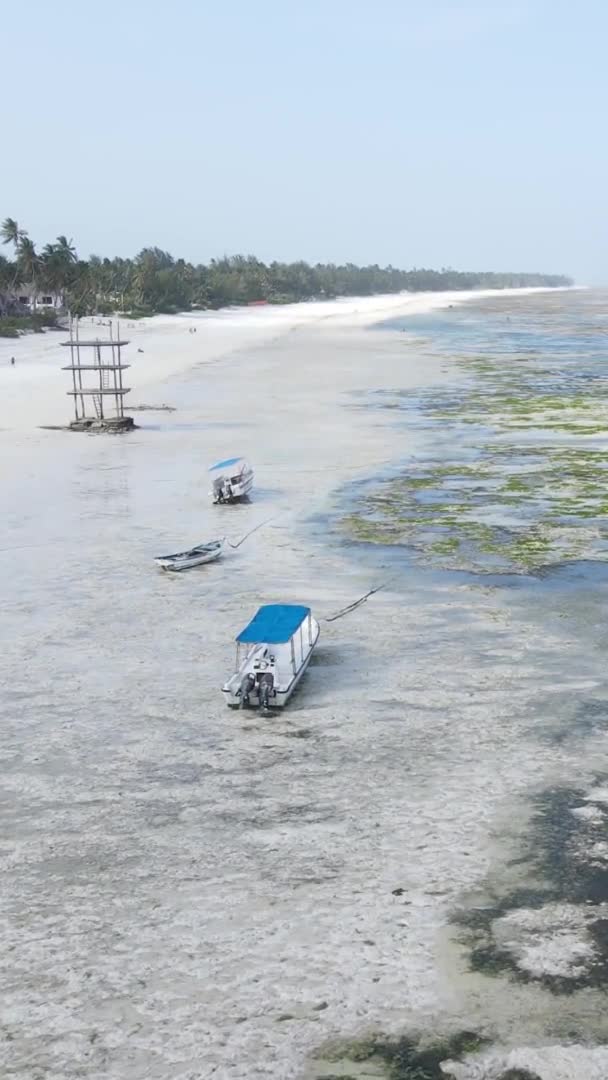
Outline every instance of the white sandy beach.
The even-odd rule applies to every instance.
[[[604,672],[598,657],[580,653],[556,613],[540,637],[535,604],[449,578],[366,563],[325,535],[344,486],[422,448],[426,436],[360,405],[378,387],[418,388],[458,377],[446,361],[405,334],[367,329],[381,318],[465,302],[481,294],[389,297],[154,319],[126,327],[133,402],[172,405],[175,413],[135,413],[140,430],[119,438],[37,430],[37,425],[70,420],[64,361],[55,333],[0,344],[4,644],[0,659],[2,702],[2,893],[0,900],[3,1004],[0,1070],[17,1080],[289,1080],[333,1075],[310,1057],[328,1039],[382,1032],[481,1030],[497,1044],[483,1069],[461,1070],[462,1080],[496,1077],[507,1062],[532,1065],[544,1080],[589,1080],[602,1080],[608,1067],[606,1052],[560,1048],[557,1029],[603,1030],[597,995],[553,997],[546,989],[471,972],[448,923],[454,908],[486,885],[488,873],[512,873],[523,815],[517,796],[586,767],[570,747],[529,742],[530,718],[544,697],[599,688]],[[261,602],[308,602],[322,621],[322,642],[301,690],[284,715],[272,721],[227,711],[219,689],[233,660],[233,638]],[[234,540],[266,518],[269,523],[219,563],[173,579],[157,573],[150,558],[162,551],[225,533]],[[222,509],[209,505],[206,465],[229,452],[249,455],[256,469],[256,495],[249,506]],[[336,623],[324,620],[381,580],[391,583],[364,606]]]
[[[122,359],[131,365],[126,381],[134,390],[125,403],[140,401],[143,389],[155,388],[171,377],[239,350],[260,345],[289,333],[328,322],[333,326],[363,326],[404,313],[423,313],[492,293],[480,290],[466,294],[456,293],[405,294],[320,302],[191,313],[178,316],[161,316],[135,321],[123,320],[120,326],[122,337],[130,340]],[[71,404],[66,392],[70,389],[70,376],[60,368],[69,362],[69,351],[59,345],[68,338],[65,332],[53,331],[38,335],[29,334],[17,339],[0,339],[0,429],[30,429],[38,425],[67,423],[71,418]],[[81,319],[81,338],[107,337],[102,318]],[[11,366],[11,357],[15,358],[15,367]],[[196,327],[196,335],[188,332]]]

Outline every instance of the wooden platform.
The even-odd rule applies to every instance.
[[[61,369],[72,373],[72,387],[66,393],[74,400],[74,420],[68,430],[83,431],[129,431],[134,425],[132,419],[124,417],[124,396],[131,392],[129,387],[123,387],[123,371],[132,366],[122,362],[121,348],[130,343],[120,335],[120,324],[109,323],[109,336],[79,339],[79,319],[70,318],[69,340],[61,342],[62,347],[70,348],[70,363]],[[87,409],[94,413],[93,417],[87,415]]]
[[[70,340],[59,343],[64,347],[81,348],[91,347],[96,348],[123,347],[130,343],[128,340],[96,339],[88,340],[78,339]]]
[[[71,365],[63,366],[61,370],[70,371],[110,371],[115,370],[120,371],[125,370],[132,365],[126,364],[91,364],[83,365]]]
[[[104,395],[115,396],[120,396],[125,394],[131,392],[131,388],[101,388],[81,388],[74,390],[70,390],[66,392],[69,396],[74,396],[78,397],[83,396],[100,396]]]

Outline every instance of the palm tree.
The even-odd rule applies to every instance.
[[[64,234],[57,237],[57,244],[53,246],[56,252],[62,256],[66,263],[75,263],[79,260],[72,239],[68,240]]]
[[[55,302],[59,299],[62,307],[66,291],[73,281],[77,255],[73,243],[64,236],[58,236],[55,244],[50,243],[46,244],[41,256],[42,274],[44,285],[55,297]]]
[[[5,314],[7,309],[11,308],[16,303],[16,299],[12,294],[15,275],[15,265],[4,256],[0,254],[0,313]]]
[[[80,316],[88,314],[97,309],[97,298],[94,280],[95,273],[87,261],[79,261],[70,267],[69,278],[69,283],[63,298],[64,305],[69,309],[72,314]]]
[[[4,245],[12,243],[14,247],[17,256],[20,242],[28,236],[27,231],[19,228],[18,222],[14,219],[7,217],[0,227],[0,233]],[[17,260],[14,265],[14,272],[11,287],[11,292],[14,293],[17,286],[21,280],[21,271]]]
[[[4,244],[13,243],[16,253],[22,239],[27,237],[27,231],[20,229],[17,220],[7,217],[0,228],[0,233]]]
[[[38,279],[40,274],[41,266],[41,261],[40,257],[36,251],[34,242],[22,233],[17,248],[17,263],[19,274],[24,280],[28,279],[31,283],[31,291],[33,310],[36,311],[37,291]]]
[[[12,263],[4,256],[0,254],[0,290],[5,289],[10,285],[14,275],[14,268]]]
[[[94,254],[88,259],[87,272],[88,286],[90,291],[94,297],[94,303],[95,313],[98,312],[100,301],[104,291],[105,276],[104,271],[103,261],[100,256]]]
[[[63,295],[68,283],[67,265],[54,244],[46,244],[40,257],[41,269],[41,286],[55,297],[54,302],[59,296],[63,301]]]
[[[122,312],[125,308],[125,299],[132,290],[132,278],[134,269],[132,260],[117,257],[111,260],[104,260],[107,264],[107,289],[108,295],[118,306]]]
[[[15,283],[15,263],[9,260],[4,256],[0,254],[0,317],[8,315],[20,315],[19,301],[14,291]]]

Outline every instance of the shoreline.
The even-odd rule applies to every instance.
[[[199,366],[217,362],[240,350],[260,346],[292,333],[328,323],[338,328],[371,326],[379,320],[411,314],[423,314],[439,309],[473,302],[478,299],[570,290],[533,287],[519,289],[459,291],[384,295],[272,306],[231,308],[167,316],[159,315],[135,321],[121,320],[121,332],[131,343],[123,351],[124,361],[131,366],[126,383],[132,386],[131,400],[140,403],[139,392],[153,393],[153,404],[161,404],[162,384]],[[0,432],[31,430],[44,425],[67,425],[72,417],[67,393],[68,377],[60,368],[68,361],[60,343],[66,336],[65,332],[53,330],[42,334],[29,334],[17,339],[0,339]],[[88,317],[81,320],[82,330],[105,332],[102,324],[108,319]],[[128,416],[129,395],[125,400],[125,410]],[[17,360],[14,368],[9,364],[12,356]]]

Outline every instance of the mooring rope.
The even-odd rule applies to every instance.
[[[330,616],[326,617],[323,621],[328,622],[332,622],[353,611],[365,602],[371,596],[385,588],[391,582],[385,582],[380,585],[373,588],[366,593],[354,602]]]
[[[235,544],[228,541],[229,545],[232,549],[236,549],[242,545],[248,537],[252,535],[266,524],[267,524],[274,519],[272,517],[262,522],[257,525],[247,533]]]

